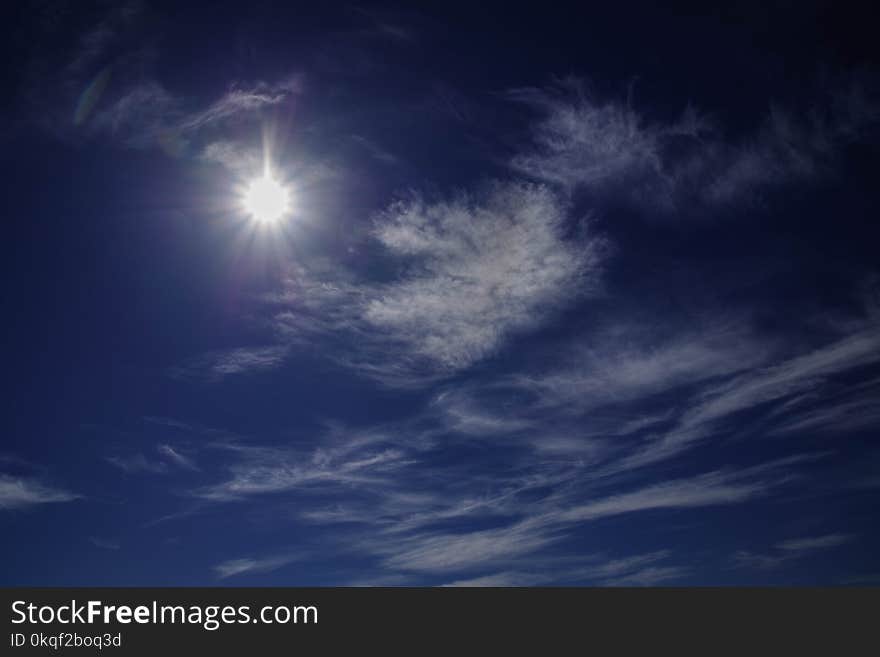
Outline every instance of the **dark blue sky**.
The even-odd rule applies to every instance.
[[[867,584],[880,582],[876,509],[880,493],[880,284],[877,174],[880,89],[869,13],[828,3],[737,3],[718,11],[697,3],[586,3],[579,9],[472,4],[407,7],[321,3],[116,3],[40,2],[4,9],[5,96],[0,110],[5,210],[3,257],[5,376],[0,470],[0,553],[4,585],[537,585]],[[241,205],[244,191],[268,163],[291,196],[291,210],[277,223],[259,223]]]

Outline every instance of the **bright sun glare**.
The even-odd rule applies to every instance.
[[[276,222],[289,211],[289,197],[288,190],[272,177],[267,174],[250,182],[244,196],[244,208],[257,221],[267,223]]]

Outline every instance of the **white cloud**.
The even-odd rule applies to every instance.
[[[582,465],[602,463],[589,471],[594,478],[616,475],[666,459],[721,431],[730,431],[722,422],[737,412],[776,402],[769,418],[796,399],[815,407],[815,398],[834,375],[875,362],[880,356],[880,335],[873,326],[862,326],[859,331],[806,354],[780,359],[782,347],[734,325],[722,325],[665,339],[626,330],[594,339],[590,346],[566,355],[565,364],[538,374],[513,376],[458,386],[437,396],[431,408],[440,414],[448,431],[491,439],[502,436],[508,444],[527,445],[548,455],[568,456]],[[774,430],[771,422],[768,432],[823,426],[839,418],[841,423],[834,430],[868,426],[874,405],[870,390],[855,401],[826,412],[821,409],[800,417],[789,408],[785,410],[786,423]],[[664,402],[662,410],[651,410],[650,398],[679,388],[687,391],[674,408]],[[858,409],[866,417],[842,418],[844,412]],[[638,402],[642,410],[634,417],[631,404]]]
[[[588,572],[592,578],[607,579],[618,577],[636,572],[650,565],[669,557],[669,552],[666,550],[651,553],[610,560],[597,566],[593,566],[589,567]]]
[[[811,352],[790,358],[778,364],[747,373],[701,391],[690,408],[682,414],[676,426],[620,464],[620,468],[630,468],[644,465],[668,458],[715,431],[721,421],[739,412],[774,402],[779,402],[820,389],[835,375],[880,361],[880,332],[873,324],[861,330]]]
[[[300,90],[300,86],[296,78],[273,85],[258,83],[248,88],[240,88],[236,87],[231,89],[205,109],[191,114],[182,120],[178,125],[178,129],[184,132],[197,131],[215,124],[233,119],[285,101],[290,95]]]
[[[180,469],[198,471],[199,467],[192,459],[170,445],[166,444],[157,444],[156,449],[159,457],[149,457],[139,452],[127,455],[111,455],[104,459],[126,473],[166,474],[171,470],[170,466]]]
[[[704,423],[756,405],[795,394],[814,387],[828,377],[837,373],[876,362],[880,359],[880,330],[873,326],[865,330],[843,338],[826,346],[776,365],[745,376],[721,387],[707,401],[688,414],[685,421],[690,424]]]
[[[446,587],[522,587],[545,583],[547,578],[539,574],[527,573],[512,571],[506,571],[473,578],[457,580],[442,585]]]
[[[350,137],[353,142],[357,144],[371,157],[378,162],[388,165],[398,164],[400,162],[399,158],[392,153],[382,147],[374,141],[361,135],[351,135]]]
[[[219,164],[232,171],[240,173],[244,176],[251,176],[263,169],[263,151],[254,144],[243,144],[239,142],[227,139],[219,139],[205,145],[200,156],[203,160]]]
[[[620,587],[649,586],[655,586],[662,583],[678,580],[685,576],[690,572],[688,568],[676,566],[651,566],[632,573],[618,577],[606,579],[600,582],[601,586]]]
[[[647,125],[644,120],[628,103],[602,102],[587,92],[583,84],[575,80],[566,80],[555,90],[522,89],[511,93],[515,99],[534,105],[546,114],[534,129],[535,152],[518,154],[511,162],[514,168],[537,178],[560,184],[566,187],[620,185],[633,176],[646,173],[658,175],[662,167],[661,154],[662,143],[667,134],[698,133],[699,123],[682,124],[682,128],[660,128]]]
[[[319,447],[309,451],[299,451],[293,448],[232,443],[218,443],[213,447],[232,455],[233,459],[227,468],[231,476],[218,483],[193,491],[194,495],[206,500],[225,501],[298,489],[317,488],[330,488],[342,485],[379,485],[388,481],[395,471],[409,463],[403,451],[387,445],[381,445],[384,437],[366,434],[355,435],[346,443],[338,447]]]
[[[378,530],[377,542],[395,541],[392,536],[410,537],[427,528],[454,523],[517,518],[535,506],[529,499],[553,487],[571,482],[571,467],[539,468],[527,467],[494,475],[489,473],[469,474],[467,467],[460,464],[444,467],[432,462],[429,454],[414,454],[406,463],[406,467],[395,472],[393,478],[373,479],[358,482],[357,497],[331,504],[308,508],[300,513],[300,517],[313,523],[332,524],[347,523]]]
[[[416,258],[419,266],[399,281],[387,287],[365,305],[364,319],[379,330],[387,331],[405,344],[411,353],[449,369],[460,369],[492,353],[510,332],[528,329],[545,320],[548,313],[588,291],[602,252],[592,243],[580,244],[563,240],[565,209],[550,191],[538,185],[496,185],[481,204],[466,197],[445,203],[427,204],[419,200],[393,205],[377,222],[377,238],[392,253]]]
[[[769,434],[815,431],[843,432],[868,428],[877,414],[876,392],[870,383],[845,385],[833,382],[838,375],[880,362],[880,332],[873,322],[863,322],[854,331],[816,349],[791,356],[789,346],[757,336],[739,324],[719,324],[660,338],[655,330],[625,328],[598,334],[565,351],[564,361],[541,372],[503,376],[484,382],[462,384],[437,396],[431,408],[442,417],[446,429],[457,433],[529,443],[540,451],[599,461],[617,455],[600,471],[605,474],[622,472],[668,459],[711,435],[731,431],[724,422],[743,410],[760,409],[764,412],[763,425],[757,429]],[[653,397],[675,390],[683,390],[672,407],[666,402],[660,410],[651,405]]]
[[[131,146],[144,147],[158,143],[160,139],[172,133],[174,122],[178,120],[182,113],[181,100],[155,81],[149,80],[137,84],[112,104],[94,117],[92,124],[95,129],[108,132]]]
[[[565,365],[537,375],[517,375],[509,380],[510,385],[537,394],[539,406],[581,412],[605,405],[630,401],[669,391],[678,387],[721,378],[752,368],[767,360],[771,349],[740,324],[717,324],[682,331],[670,337],[658,336],[658,328],[623,326],[579,344],[568,350]]]
[[[213,568],[218,578],[223,579],[244,574],[270,572],[278,569],[296,560],[298,555],[282,555],[262,558],[242,558],[225,561],[216,565]]]
[[[171,446],[166,444],[161,444],[156,447],[159,453],[178,466],[185,469],[194,470],[200,470],[193,460]]]
[[[275,369],[283,363],[288,353],[288,348],[284,345],[270,345],[266,346],[243,347],[208,353],[172,370],[172,375],[182,378],[201,378],[212,381],[219,381],[229,376]]]
[[[578,364],[588,363],[575,391],[565,395],[552,386],[553,395],[542,389],[537,405],[522,404],[510,391],[456,386],[438,395],[416,422],[390,429],[364,451],[346,450],[325,460],[273,456],[265,465],[246,461],[231,480],[220,485],[218,498],[344,482],[359,488],[358,497],[304,510],[301,516],[315,523],[346,523],[375,530],[363,543],[390,571],[455,572],[495,565],[510,566],[511,560],[528,556],[568,535],[572,527],[595,520],[641,512],[739,504],[764,496],[789,481],[791,467],[820,455],[800,455],[748,469],[711,471],[698,476],[662,481],[611,495],[595,495],[613,477],[673,455],[698,438],[706,437],[715,423],[740,409],[810,391],[829,376],[866,363],[878,337],[868,328],[814,351],[766,365],[776,351],[741,329],[725,325],[676,339],[643,342],[627,331],[569,366],[574,377]],[[622,412],[617,428],[608,435],[620,438],[648,429],[648,435],[622,445],[596,452],[603,462],[597,467],[573,447],[554,452],[537,449],[542,442],[556,440],[546,421],[532,443],[527,439],[547,408],[555,411],[568,405],[587,410],[593,419],[597,408],[644,397],[686,385],[699,386],[683,409],[637,417]],[[494,454],[511,454],[495,477],[471,479],[471,470],[461,465],[431,470],[431,488],[423,487],[424,469],[430,458],[418,451],[437,449],[438,440],[449,442],[451,433],[472,442],[474,437],[505,442]],[[625,573],[592,574],[592,580],[622,585],[670,581],[685,574],[681,568],[646,563]],[[474,531],[439,529],[452,523],[488,521],[502,525]],[[519,452],[530,445],[544,456],[569,455],[555,462],[542,457],[542,469],[534,468],[534,451]],[[394,476],[373,467],[393,467]],[[723,395],[732,395],[725,403],[715,403]],[[376,456],[392,455],[387,464]],[[576,425],[563,421],[558,430]],[[363,462],[367,468],[348,467]]]
[[[513,569],[476,577],[456,580],[444,585],[451,587],[506,587],[589,583],[601,586],[649,586],[680,578],[690,571],[686,568],[675,566],[663,566],[658,564],[670,557],[670,551],[663,550],[655,552],[613,559],[608,559],[600,555],[580,555],[572,559],[531,559],[529,570]],[[518,564],[515,559],[512,564]]]
[[[836,547],[851,541],[854,537],[847,534],[831,534],[827,535],[790,539],[777,544],[777,548],[786,552],[798,554]]]
[[[703,205],[723,205],[753,200],[765,189],[832,173],[840,147],[863,136],[880,115],[877,104],[868,100],[857,82],[842,92],[834,92],[824,106],[820,102],[804,117],[773,106],[759,131],[739,144],[728,143],[718,130],[689,106],[676,121],[651,121],[634,109],[630,101],[602,101],[579,80],[568,79],[550,90],[528,89],[513,92],[512,97],[537,107],[544,115],[533,131],[534,147],[512,158],[513,169],[570,189],[581,188],[596,193],[616,193],[622,200],[658,211],[675,211]]]
[[[437,533],[396,538],[394,542],[381,545],[378,550],[394,552],[384,560],[385,565],[392,570],[406,570],[436,572],[448,572],[515,558],[531,553],[550,544],[555,538],[543,527],[536,529],[533,522],[519,522],[508,527],[464,533]]]
[[[282,103],[299,89],[296,80],[284,81],[271,85],[260,82],[247,87],[233,87],[203,109],[194,109],[195,102],[174,93],[154,79],[141,79],[131,85],[111,103],[95,114],[89,125],[93,131],[108,133],[129,146],[140,148],[159,148],[170,155],[180,155],[212,128],[224,125],[232,121],[254,117],[261,109]],[[219,139],[220,146],[207,145],[203,147],[203,158],[227,163],[225,156],[230,148],[244,149],[242,143]]]
[[[168,471],[168,467],[165,462],[147,458],[143,453],[134,453],[136,454],[122,456],[118,455],[107,456],[105,460],[126,473],[146,473],[161,474]]]
[[[737,566],[761,570],[767,570],[779,567],[792,560],[802,558],[813,553],[838,547],[852,541],[855,537],[849,534],[830,534],[826,535],[789,539],[776,544],[772,552],[764,554],[742,550],[735,553],[732,559]]]
[[[785,560],[785,556],[777,554],[759,554],[748,551],[742,550],[736,552],[733,556],[733,561],[735,565],[739,567],[760,570],[770,570],[775,568],[782,564]]]
[[[431,410],[439,414],[448,430],[467,435],[484,436],[502,435],[508,437],[534,428],[534,422],[526,418],[518,416],[515,411],[507,414],[500,413],[481,404],[475,395],[478,391],[465,386],[460,386],[440,393],[431,401]]]
[[[396,203],[376,218],[375,236],[387,255],[400,264],[399,274],[387,283],[356,283],[335,278],[321,282],[304,270],[292,275],[282,298],[289,306],[277,316],[280,329],[292,340],[308,331],[341,331],[358,345],[358,352],[340,356],[340,360],[386,382],[400,384],[427,381],[468,367],[496,352],[512,335],[537,328],[560,310],[595,290],[606,246],[603,240],[587,235],[582,224],[579,234],[568,237],[567,210],[559,198],[544,186],[514,183],[495,183],[484,195],[461,195],[449,201],[430,203],[418,198]]]
[[[559,350],[561,356],[555,364],[538,372],[505,375],[486,381],[474,380],[444,391],[435,397],[430,409],[439,416],[448,431],[490,439],[494,437],[529,445],[539,451],[594,461],[605,459],[629,448],[634,439],[662,435],[681,420],[689,396],[702,402],[701,392],[770,361],[775,349],[740,323],[715,323],[687,329],[670,335],[664,327],[627,325],[597,332]],[[657,409],[653,401],[675,390],[683,391],[673,407],[667,402]]]
[[[68,502],[79,498],[79,496],[70,492],[48,486],[34,479],[4,474],[0,474],[0,510],[7,510],[20,509],[48,503]]]
[[[742,503],[766,494],[786,481],[783,471],[804,457],[794,457],[741,470],[717,471],[642,487],[631,491],[599,498],[587,503],[577,503],[583,496],[583,490],[566,487],[533,504],[519,506],[520,518],[505,526],[473,531],[442,531],[434,530],[390,534],[387,538],[377,537],[363,543],[366,548],[384,557],[383,564],[390,570],[429,572],[451,572],[504,564],[531,554],[566,537],[572,527],[604,518],[639,512],[717,506]],[[584,570],[578,577],[611,582],[624,573],[634,574],[638,569],[667,556],[662,552]],[[678,577],[684,570],[653,572],[654,577]]]
[[[634,491],[615,495],[584,504],[577,505],[559,512],[559,521],[580,522],[636,512],[665,509],[689,508],[732,504],[742,502],[767,493],[777,482],[760,478],[752,478],[749,471],[732,472],[716,471],[691,478],[674,480],[651,485]]]
[[[840,389],[831,389],[822,394],[818,391],[809,391],[782,405],[779,413],[774,413],[774,419],[780,423],[771,430],[773,434],[824,433],[837,434],[867,430],[880,425],[880,381],[875,380],[856,386],[847,386]]]

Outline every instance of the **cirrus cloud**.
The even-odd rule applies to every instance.
[[[359,350],[339,359],[387,383],[403,384],[453,373],[495,354],[511,336],[534,329],[574,301],[596,292],[609,243],[592,233],[585,222],[571,228],[566,203],[544,185],[511,182],[493,184],[481,195],[460,194],[450,200],[431,203],[419,197],[395,203],[375,219],[375,237],[385,256],[398,265],[398,275],[385,282],[354,283],[334,278],[324,281],[303,270],[292,274],[280,299],[284,307],[277,315],[279,329],[290,339],[300,338],[305,333],[346,333]]]
[[[0,474],[0,510],[20,509],[48,503],[66,502],[76,500],[79,496],[73,493],[46,485],[32,478]]]

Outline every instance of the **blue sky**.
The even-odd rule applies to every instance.
[[[880,283],[876,180],[880,93],[867,18],[826,4],[741,3],[723,11],[629,3],[583,7],[576,16],[546,8],[360,5],[278,8],[269,3],[43,3],[8,10],[2,170],[7,190],[4,249],[5,425],[0,451],[0,553],[5,585],[614,585],[864,584],[880,582],[876,509],[880,491]],[[291,211],[277,224],[258,223],[241,207],[242,192],[268,163],[291,194]]]

